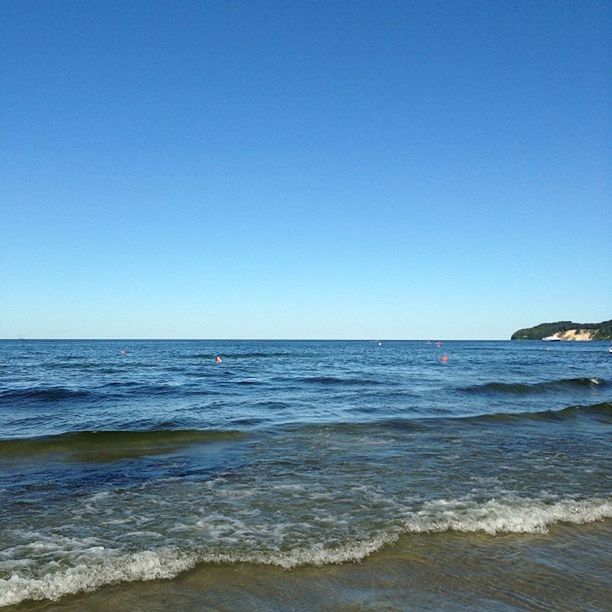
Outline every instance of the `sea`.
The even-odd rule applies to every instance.
[[[372,341],[147,341],[113,340],[71,341],[0,340],[0,606],[13,610],[360,610],[611,610],[612,529],[612,354],[605,342],[477,341]]]

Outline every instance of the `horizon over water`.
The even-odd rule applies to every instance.
[[[302,609],[307,601],[315,609],[606,609],[611,597],[609,578],[612,506],[610,427],[612,420],[612,359],[607,342],[547,343],[534,341],[450,340],[302,340],[14,339],[0,342],[0,605],[22,610],[168,609]]]
[[[251,338],[244,337],[234,338],[229,337],[211,338],[182,338],[178,337],[168,338],[142,337],[144,338],[115,337],[28,337],[21,336],[13,338],[0,338],[0,342],[265,342],[397,342],[508,342],[512,340],[505,338],[447,338],[434,336],[418,338],[400,338],[370,337],[358,338],[354,337],[346,338]]]

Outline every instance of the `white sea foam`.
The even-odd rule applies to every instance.
[[[491,500],[479,505],[460,501],[434,502],[427,503],[422,510],[406,521],[406,532],[435,532],[451,530],[466,532],[483,532],[494,535],[500,533],[545,533],[550,525],[560,522],[582,524],[612,517],[612,500],[601,499],[583,500],[562,500],[551,504],[536,500],[527,500],[516,498],[507,500]]]
[[[501,499],[478,504],[469,500],[439,500],[426,503],[419,511],[407,511],[402,521],[366,539],[337,546],[329,546],[319,543],[286,551],[276,550],[238,551],[234,553],[188,552],[170,548],[126,554],[97,547],[84,551],[80,558],[83,562],[64,570],[35,577],[20,576],[24,564],[16,564],[10,579],[0,579],[0,606],[15,604],[25,600],[49,599],[56,600],[64,595],[93,590],[112,583],[172,578],[200,563],[228,564],[241,562],[265,565],[274,565],[289,569],[304,565],[323,565],[359,561],[408,533],[440,532],[450,530],[465,532],[484,532],[492,535],[502,533],[545,533],[549,526],[559,522],[579,524],[612,518],[612,500],[599,498],[587,500],[562,500],[553,503],[519,498]]]
[[[0,606],[12,605],[28,599],[45,599],[56,600],[65,595],[86,591],[91,591],[110,583],[171,578],[195,565],[197,561],[196,555],[183,555],[174,551],[161,550],[156,552],[149,551],[128,555],[110,556],[101,561],[78,565],[56,573],[49,573],[39,578],[24,578],[15,573],[10,579],[0,580]]]

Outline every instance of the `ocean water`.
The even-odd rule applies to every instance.
[[[612,421],[612,356],[606,343],[359,341],[1,341],[0,346],[0,605],[29,609],[223,609],[607,609],[611,600],[610,582],[612,498],[610,428]]]

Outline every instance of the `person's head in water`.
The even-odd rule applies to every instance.
[[[215,363],[221,363],[222,361],[222,359],[220,355],[216,355],[215,358]]]

